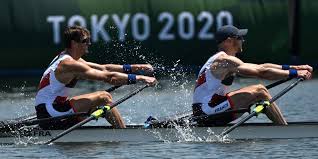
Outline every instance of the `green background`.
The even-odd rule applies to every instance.
[[[196,21],[198,14],[202,11],[209,11],[213,16],[214,22],[209,32],[215,33],[216,27],[216,15],[223,10],[231,12],[233,19],[233,24],[240,28],[248,28],[249,32],[244,45],[244,51],[242,58],[245,62],[265,63],[263,62],[284,63],[289,63],[291,55],[288,51],[289,36],[288,31],[288,0],[191,0],[119,0],[115,1],[111,0],[34,0],[2,0],[0,7],[0,29],[2,37],[0,40],[0,69],[44,69],[55,55],[63,50],[63,46],[54,44],[53,37],[52,24],[47,22],[47,17],[51,15],[63,15],[67,20],[60,25],[62,30],[67,26],[67,21],[72,15],[80,15],[85,17],[88,29],[90,30],[90,17],[94,14],[99,16],[116,14],[121,17],[128,12],[131,16],[137,13],[143,13],[148,15],[150,19],[151,29],[150,37],[144,41],[138,41],[133,39],[131,34],[131,19],[126,29],[127,36],[125,42],[120,42],[117,37],[118,30],[114,26],[113,21],[109,18],[105,28],[113,40],[109,42],[100,41],[92,44],[91,53],[83,58],[100,63],[124,63],[147,62],[174,66],[175,64],[197,66],[204,64],[208,57],[215,53],[216,47],[214,40],[198,40],[197,35],[204,23]],[[317,30],[316,25],[318,1],[312,0],[301,0],[300,57],[302,63],[315,63],[317,58],[316,47]],[[191,12],[195,20],[195,37],[189,40],[181,39],[178,35],[177,22],[177,18],[180,13],[185,11]],[[174,16],[174,22],[171,32],[176,36],[175,40],[162,41],[158,40],[159,31],[164,27],[164,23],[158,22],[158,15],[163,12],[171,12]]]

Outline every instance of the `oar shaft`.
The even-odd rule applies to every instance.
[[[44,143],[47,144],[48,144],[60,138],[69,133],[75,129],[94,119],[97,119],[98,117],[94,115],[93,114],[98,111],[100,112],[100,115],[105,113],[103,109],[98,109],[89,117],[82,121],[71,127],[59,134],[55,137]],[[144,86],[136,89],[132,92],[120,99],[114,103],[113,103],[109,106],[110,110],[118,105],[141,91],[146,88],[150,86],[148,84]]]
[[[223,112],[217,113],[210,115],[203,115],[190,117],[189,121],[190,120],[194,120],[195,121],[204,119],[209,118],[209,119],[214,118],[220,117],[226,115],[236,113],[242,113],[249,112],[249,109],[247,108],[239,108],[241,109],[236,109],[230,110]]]
[[[77,112],[79,113],[69,114],[53,117],[45,118],[34,120],[25,121],[14,123],[8,123],[11,125],[33,125],[41,123],[45,123],[47,122],[59,120],[63,119],[68,118],[79,116],[88,116],[89,114],[85,112]]]
[[[226,135],[232,131],[240,125],[248,120],[259,113],[260,112],[253,111],[252,113],[242,119],[232,126],[222,133],[219,135],[222,137]],[[302,78],[298,78],[297,81],[296,81],[287,87],[279,93],[272,98],[269,102],[270,104],[274,102],[283,95],[287,93],[290,90],[296,86],[299,82],[305,80]],[[265,107],[263,110],[268,106],[266,104]]]
[[[272,103],[275,101],[290,90],[296,86],[299,82],[305,80],[302,78],[298,78],[297,81],[296,81],[287,87],[272,98],[269,102]]]
[[[220,134],[221,138],[222,137],[226,135],[232,131],[240,125],[247,121],[248,120],[252,117],[256,115],[256,112],[252,112],[252,113],[242,119],[229,128],[225,131]]]
[[[55,137],[44,143],[44,144],[48,144],[55,141],[56,140],[69,133],[75,129],[81,126],[94,119],[96,118],[93,116],[91,116],[85,119],[73,126],[59,134]]]
[[[164,126],[170,123],[179,123],[184,122],[184,121],[187,117],[189,121],[195,121],[207,118],[221,117],[222,115],[226,115],[230,113],[242,113],[247,112],[247,109],[239,109],[235,110],[232,110],[215,114],[209,115],[193,116],[191,111],[185,114],[185,115],[181,117],[176,119],[175,117],[171,117],[165,118],[150,125],[154,127],[159,127]],[[292,79],[293,78],[286,78],[288,79],[283,79],[270,84],[266,86],[264,86],[268,89],[270,89],[283,83],[288,81]]]
[[[86,115],[87,117],[87,113],[81,112],[83,113],[79,112],[81,113],[70,114],[54,117],[45,118],[39,119],[35,119],[37,118],[35,113],[31,115],[26,116],[17,118],[18,119],[13,119],[4,121],[0,121],[1,122],[0,127],[1,128],[8,128],[17,127],[23,125],[27,125],[27,126],[31,125],[35,125],[40,123],[44,123],[46,122],[58,120],[70,117],[78,116],[82,116]],[[107,92],[111,92],[122,86],[113,86],[105,90]]]
[[[18,128],[22,126],[26,126],[35,125],[41,123],[47,123],[51,121],[54,121],[63,119],[76,116],[82,116],[88,113],[77,113],[75,114],[70,114],[54,117],[40,119],[34,120],[27,120],[14,122],[10,122],[2,121],[0,125],[0,129],[11,129]]]
[[[115,90],[120,87],[122,87],[120,85],[118,86],[113,86],[105,90],[107,92],[111,92]]]
[[[129,94],[126,95],[120,99],[110,105],[110,108],[112,108],[120,104],[129,98],[133,96],[141,91],[146,88],[150,86],[148,85],[148,84],[141,87],[136,89]]]
[[[288,77],[290,78],[280,80],[266,86],[267,89],[270,89],[276,86],[286,82],[292,79],[294,78],[292,78]]]

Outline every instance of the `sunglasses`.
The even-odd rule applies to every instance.
[[[86,38],[82,40],[75,40],[76,42],[85,44],[90,45],[91,43],[90,38]]]
[[[243,37],[239,36],[235,36],[233,38],[237,39],[238,40],[242,40],[240,41],[245,42],[245,39]]]

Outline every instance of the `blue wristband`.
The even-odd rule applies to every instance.
[[[290,69],[290,65],[282,65],[282,69],[285,70],[289,70]]]
[[[145,71],[143,70],[138,70],[136,73],[140,75],[145,75]]]
[[[137,82],[136,75],[134,74],[128,74],[128,84],[135,84]]]
[[[298,77],[298,74],[296,69],[290,69],[289,72],[289,77],[292,78]]]
[[[127,64],[125,64],[124,63],[123,68],[124,73],[132,73],[132,69],[131,65]]]

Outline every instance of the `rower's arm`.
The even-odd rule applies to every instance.
[[[281,79],[283,79],[289,77],[289,72],[288,70],[284,70],[273,68],[265,67],[261,65],[249,63],[245,63],[243,62],[239,59],[233,56],[226,55],[222,55],[215,60],[211,66],[211,70],[213,75],[217,78],[222,80],[227,75],[233,73],[235,73],[242,76],[251,77],[255,77],[272,80]]]
[[[123,66],[125,65],[111,64],[100,64],[84,61],[86,60],[80,59],[83,63],[84,62],[91,67],[96,69],[104,71],[105,70],[112,72],[130,73],[141,74],[147,75],[151,75],[155,72],[154,71],[153,67],[149,64],[135,64],[129,65]],[[127,69],[128,66],[129,69]],[[125,68],[126,67],[126,70]]]
[[[313,72],[313,68],[311,66],[307,65],[284,65],[288,68],[284,68],[287,70],[288,69],[305,70],[308,70],[309,72]],[[283,65],[279,65],[271,63],[266,63],[262,64],[259,64],[262,66],[266,68],[272,68],[279,69],[283,69]]]
[[[112,72],[105,70],[101,70],[90,67],[87,63],[80,62],[73,60],[63,60],[60,64],[60,66],[61,70],[59,74],[63,74],[64,72],[64,76],[69,75],[67,76],[72,76],[72,78],[93,80],[103,81],[109,83],[113,85],[119,85],[132,84],[128,82],[130,81],[131,83],[131,79],[129,79],[129,75],[123,73],[117,72]],[[156,82],[155,78],[143,76],[141,75],[136,75],[135,81],[139,81],[147,83],[153,86]]]
[[[85,63],[92,68],[102,71],[107,70],[105,66],[103,65],[91,62],[88,62],[81,58],[80,57],[79,61]],[[117,71],[116,71],[114,72],[119,72]]]
[[[149,64],[128,64],[124,65],[110,64],[105,64],[103,65],[106,70],[111,71],[126,73],[131,73],[145,75],[153,75],[154,71],[153,67]]]
[[[278,69],[282,69],[282,65],[279,65],[271,63],[263,63],[265,64],[260,64],[260,66],[267,68],[273,68]]]
[[[256,77],[264,79],[273,80],[275,80],[287,78],[289,77],[289,70],[284,70],[280,69],[272,68],[265,67],[261,65],[248,63],[242,63],[242,64],[235,68],[232,68],[232,71],[235,72],[240,75],[250,77]]]

